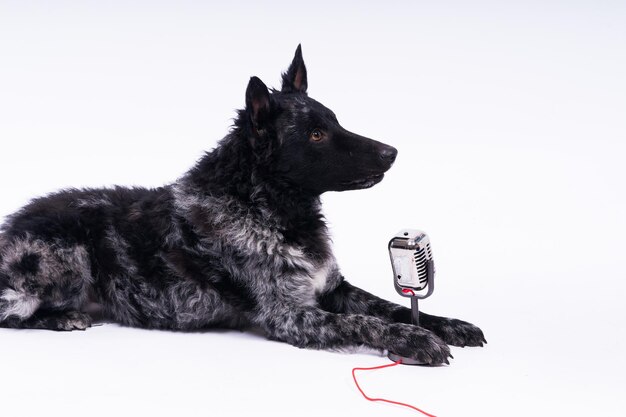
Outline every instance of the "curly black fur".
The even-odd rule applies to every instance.
[[[436,364],[447,362],[448,344],[481,345],[484,339],[480,329],[461,321],[423,315],[423,327],[410,325],[409,310],[378,298],[347,283],[341,275],[331,250],[319,198],[323,192],[366,188],[377,184],[394,162],[397,151],[392,147],[347,131],[340,126],[333,112],[307,95],[307,75],[300,46],[290,67],[283,75],[282,90],[269,90],[256,76],[251,78],[246,91],[246,108],[240,111],[231,132],[178,181],[156,189],[130,188],[67,190],[35,200],[7,219],[0,234],[0,326],[62,330],[85,329],[92,324],[86,309],[96,303],[108,319],[130,326],[173,329],[191,329],[224,326],[239,328],[258,325],[272,338],[303,347],[338,348],[363,345]]]

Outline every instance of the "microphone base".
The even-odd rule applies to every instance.
[[[403,365],[413,365],[426,366],[430,366],[429,364],[410,358],[406,358],[393,353],[392,352],[388,352],[388,357],[391,361],[396,362],[401,361],[399,362]]]

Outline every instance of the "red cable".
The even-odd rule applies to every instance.
[[[357,370],[374,370],[396,366],[401,364],[401,360],[399,360],[391,364],[373,367],[365,368],[358,367],[352,369],[352,373],[353,379],[358,389],[365,399],[375,402],[383,402],[406,407],[410,408],[423,414],[429,417],[437,417],[409,404],[394,401],[381,398],[372,398],[367,396],[361,388],[358,383],[355,374]]]

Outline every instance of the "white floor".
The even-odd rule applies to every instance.
[[[0,360],[4,377],[0,381],[4,416],[49,416],[168,415],[299,415],[303,416],[336,415],[347,412],[365,416],[410,415],[415,412],[391,405],[370,403],[361,398],[351,379],[351,367],[384,365],[388,359],[374,355],[333,353],[303,350],[238,332],[195,333],[191,334],[138,330],[105,325],[82,332],[64,333],[0,330]],[[410,403],[438,416],[471,415],[508,416],[553,415],[621,415],[625,405],[623,395],[624,381],[623,338],[611,337],[611,326],[618,326],[617,319],[595,329],[585,322],[560,323],[558,319],[534,314],[524,317],[509,310],[482,311],[484,307],[468,308],[486,332],[490,344],[484,349],[453,348],[454,359],[450,366],[435,368],[401,366],[357,375],[367,394]]]
[[[384,182],[368,191],[324,195],[325,210],[333,233],[336,255],[347,279],[389,300],[404,302],[393,290],[386,242],[400,228],[415,227],[430,233],[438,273],[435,294],[422,303],[424,311],[465,319],[482,327],[489,343],[485,348],[454,349],[452,365],[438,368],[396,367],[359,375],[367,394],[408,402],[438,416],[624,415],[626,408],[625,254],[626,58],[625,5],[616,3],[521,2],[517,5],[498,2],[401,2],[337,4],[323,1],[305,7],[285,2],[261,7],[250,1],[216,6],[211,2],[57,2],[2,2],[0,10],[0,54],[0,215],[9,215],[32,197],[63,187],[120,184],[157,185],[174,180],[225,133],[234,109],[241,106],[248,77],[255,74],[274,87],[300,41],[309,72],[309,94],[334,110],[346,128],[397,146],[400,156]],[[364,401],[351,380],[352,367],[388,364],[386,357],[301,350],[241,332],[174,333],[131,329],[108,324],[82,332],[60,333],[0,329],[0,413],[3,417],[153,415],[382,416],[418,415],[412,410]]]

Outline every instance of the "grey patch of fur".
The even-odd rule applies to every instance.
[[[30,316],[38,307],[43,306],[50,308],[80,308],[86,297],[92,279],[88,257],[85,248],[81,246],[65,247],[52,243],[47,243],[27,236],[22,239],[16,239],[7,244],[3,245],[1,253],[0,274],[8,277],[8,287],[2,293],[0,304],[1,317],[5,319],[13,315],[24,318]],[[14,266],[20,262],[25,256],[36,256],[38,260],[37,270],[33,273],[16,270]]]
[[[15,316],[19,318],[29,318],[37,309],[41,301],[38,297],[23,292],[19,292],[12,289],[5,289],[0,296],[0,304],[1,308],[0,321],[6,320],[8,317]]]
[[[95,195],[85,198],[77,199],[75,205],[76,207],[85,208],[96,208],[104,206],[112,206],[111,201],[105,196],[99,196]]]

